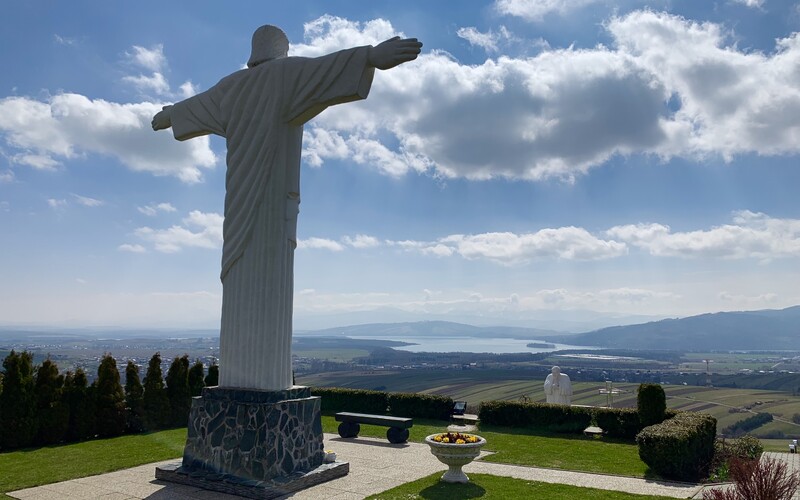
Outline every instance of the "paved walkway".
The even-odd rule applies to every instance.
[[[332,499],[341,500],[359,499],[446,469],[430,452],[427,445],[416,443],[393,445],[382,439],[362,438],[344,440],[333,434],[325,434],[326,448],[336,451],[338,459],[350,463],[350,473],[346,476],[294,494],[292,500]],[[77,499],[136,500],[144,499],[159,500],[208,499],[233,500],[237,497],[154,480],[155,463],[121,471],[11,492],[11,497],[27,500],[73,500]],[[701,487],[696,485],[647,480],[643,479],[490,463],[478,461],[464,467],[465,473],[480,473],[553,483],[678,498],[691,498],[700,493]]]

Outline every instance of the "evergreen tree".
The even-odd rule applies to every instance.
[[[17,354],[13,349],[3,362],[4,374],[4,388],[0,398],[0,449],[10,449],[24,447],[32,444],[36,435],[38,424],[33,374],[32,355],[26,351]]]
[[[175,357],[168,371],[166,378],[166,389],[170,407],[170,426],[178,427],[187,425],[191,397],[188,383],[189,361],[188,354],[181,357]]]
[[[141,383],[139,375],[139,367],[129,359],[126,368],[126,377],[125,390],[126,406],[127,432],[132,433],[138,433],[143,431],[144,427],[144,418],[143,397],[144,389]]]
[[[660,384],[644,383],[639,386],[637,393],[637,408],[640,421],[644,427],[660,423],[666,418],[665,412],[666,410],[666,399],[665,392]]]
[[[95,396],[94,388],[89,386],[85,371],[79,367],[74,374],[67,372],[64,385],[64,398],[69,410],[69,422],[66,435],[67,441],[78,441],[93,438],[96,433]]]
[[[58,443],[64,438],[69,424],[69,406],[63,400],[64,376],[59,375],[57,366],[48,357],[37,370],[35,378],[35,389],[39,422],[39,426],[36,440],[37,444],[44,445]]]
[[[189,370],[188,379],[190,394],[193,397],[201,395],[202,389],[205,385],[204,380],[204,368],[203,363],[199,360],[196,361]]]
[[[144,390],[143,398],[144,418],[144,422],[146,430],[152,430],[159,429],[165,426],[169,417],[169,404],[164,386],[161,367],[161,360],[160,353],[155,353],[149,362],[148,368],[143,382]]]
[[[125,430],[126,424],[125,399],[123,389],[120,383],[120,376],[115,359],[109,354],[105,354],[98,368],[98,377],[94,384],[96,388],[96,409],[97,419],[96,423],[98,435],[102,437],[111,437],[123,434]]]
[[[209,366],[208,373],[205,378],[205,386],[208,387],[217,386],[219,383],[219,367],[216,363]]]

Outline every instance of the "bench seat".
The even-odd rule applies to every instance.
[[[341,422],[338,429],[339,435],[343,438],[352,438],[357,437],[360,430],[360,424],[374,425],[388,427],[387,434],[387,439],[392,443],[399,444],[407,441],[409,434],[408,429],[413,426],[413,418],[345,412],[339,412],[335,414],[335,420]]]

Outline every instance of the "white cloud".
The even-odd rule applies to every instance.
[[[753,8],[761,8],[765,2],[765,0],[732,0],[736,3],[742,4],[748,7]]]
[[[772,218],[762,213],[755,213],[747,210],[734,213],[732,224],[726,224],[709,229],[681,232],[673,232],[669,226],[655,223],[616,226],[607,231],[607,235],[643,249],[655,256],[741,259],[746,258],[766,259],[796,257],[800,257],[800,220]]]
[[[552,178],[570,180],[618,155],[647,154],[667,159],[677,156],[703,161],[712,155],[730,159],[739,154],[783,155],[800,153],[800,80],[797,69],[800,58],[800,33],[778,41],[773,53],[749,52],[727,43],[722,26],[711,23],[695,23],[667,13],[639,11],[609,21],[606,26],[614,44],[609,47],[550,49],[531,57],[498,57],[477,65],[464,65],[442,51],[424,52],[417,60],[377,75],[368,101],[333,107],[317,117],[307,131],[304,157],[311,166],[320,166],[325,160],[347,158],[393,177],[415,172],[433,172],[439,176],[479,179],[498,177],[533,180]],[[375,30],[386,36],[395,32],[387,21],[360,24],[328,16],[310,24],[301,53],[311,56],[347,46],[376,41]],[[506,8],[540,8],[539,13],[566,9],[567,2],[504,2]]]
[[[541,21],[544,16],[553,13],[562,15],[599,1],[601,0],[496,0],[495,4],[495,8],[502,14],[520,17],[529,21]]]
[[[359,234],[354,237],[346,236],[342,238],[343,242],[351,247],[360,249],[376,247],[380,245],[380,241],[376,238],[371,236],[362,234]]]
[[[740,307],[752,308],[753,307],[770,307],[780,302],[780,296],[775,293],[766,293],[755,295],[747,295],[732,293],[723,290],[718,296],[720,300],[733,303]]]
[[[104,201],[92,198],[79,195],[73,193],[72,195],[75,199],[78,204],[88,207],[96,207],[104,205],[105,203]]]
[[[54,33],[53,38],[55,42],[61,45],[65,45],[67,46],[74,45],[77,43],[77,39],[72,37],[68,37],[59,35],[60,34],[55,34]]]
[[[137,210],[141,213],[148,216],[155,216],[159,212],[175,212],[176,208],[171,204],[167,202],[163,202],[156,204],[151,204],[141,207],[137,207]]]
[[[0,183],[10,183],[14,181],[15,177],[15,176],[12,170],[7,170],[3,172],[0,172]]]
[[[345,249],[341,244],[333,240],[315,237],[313,237],[306,239],[299,239],[297,242],[297,249],[323,249],[333,251],[341,251]]]
[[[132,63],[155,72],[160,71],[166,67],[167,61],[163,51],[163,44],[158,44],[149,49],[144,47],[134,45],[132,48],[132,52],[126,53],[128,60]]]
[[[213,249],[220,248],[222,244],[223,216],[216,213],[206,213],[198,211],[192,211],[183,221],[184,226],[174,225],[166,229],[154,229],[147,226],[135,229],[135,235],[142,239],[153,243],[155,250],[166,253],[175,253],[185,248],[204,248]]]
[[[63,199],[59,199],[49,198],[51,199],[47,199],[48,206],[53,209],[56,210],[60,210],[65,208],[69,205],[68,204],[67,200]]]
[[[150,90],[161,96],[169,95],[170,91],[169,83],[161,73],[156,72],[150,75],[131,75],[123,77],[123,81],[131,84],[138,89],[140,93],[147,94]]]
[[[119,251],[135,253],[144,253],[147,251],[145,247],[139,244],[122,244],[117,247]]]
[[[10,161],[13,163],[32,167],[38,170],[55,170],[60,163],[51,157],[43,154],[20,153],[10,157]]]
[[[304,38],[306,43],[300,44],[290,44],[289,54],[295,56],[315,57],[351,47],[367,45],[374,45],[394,36],[404,36],[402,32],[396,32],[389,21],[382,19],[377,19],[362,23],[356,22],[330,15],[323,15],[322,17],[304,24]]]
[[[497,232],[469,235],[456,234],[441,238],[434,242],[416,242],[410,241],[390,242],[407,250],[442,257],[448,257],[456,254],[467,259],[485,259],[508,265],[521,264],[540,259],[585,260],[597,260],[618,257],[628,253],[625,243],[597,238],[584,229],[575,227],[562,227],[553,229],[543,229],[533,233],[516,234],[509,232]]]
[[[93,100],[78,94],[65,93],[54,96],[44,102],[26,97],[11,97],[0,99],[0,130],[9,146],[21,152],[16,158],[28,158],[25,163],[40,168],[52,168],[61,159],[73,159],[87,153],[113,157],[131,170],[147,172],[162,176],[174,176],[188,183],[202,181],[202,169],[214,167],[217,160],[209,145],[208,136],[184,142],[175,141],[170,132],[153,133],[150,124],[151,118],[161,107],[155,103],[120,104],[97,99]]]

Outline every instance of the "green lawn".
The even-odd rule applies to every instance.
[[[145,434],[123,436],[105,440],[95,440],[78,443],[0,453],[0,494],[25,488],[124,469],[148,463],[181,457],[185,443],[187,430],[182,428]]]
[[[487,439],[487,444],[483,450],[497,452],[482,459],[488,462],[502,463],[637,477],[651,477],[647,467],[639,458],[637,446],[633,443],[571,435],[535,433],[519,429],[483,426],[478,433]],[[424,442],[425,436],[446,430],[447,422],[431,420],[415,419],[414,425],[410,430],[409,440],[413,442]],[[360,436],[385,437],[386,427],[362,425]],[[323,416],[323,430],[328,433],[337,433],[338,423],[330,416]],[[326,447],[335,448],[335,444],[329,442]]]
[[[619,492],[532,481],[481,474],[470,474],[470,482],[466,484],[448,484],[439,481],[440,472],[400,486],[367,498],[374,500],[415,500],[420,499],[443,500],[478,498],[489,500],[494,499],[504,500],[514,498],[558,500],[665,500],[669,497],[636,495]]]

